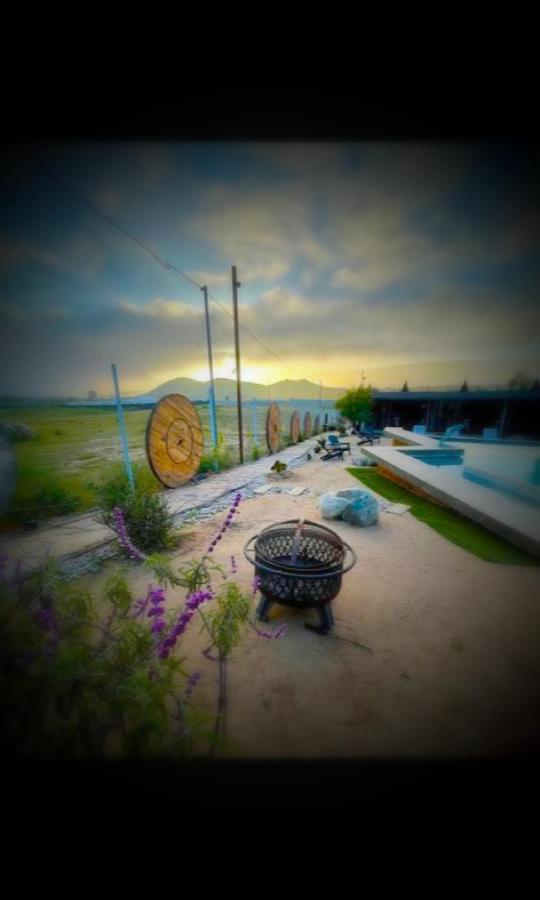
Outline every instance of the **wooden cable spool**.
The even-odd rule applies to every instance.
[[[151,412],[146,429],[146,451],[150,468],[161,483],[170,488],[178,487],[191,480],[198,470],[204,444],[203,431],[200,419],[195,407],[187,398],[179,394],[170,394],[163,397]]]
[[[313,428],[311,412],[307,411],[304,416],[303,425],[303,433],[304,439],[310,438],[313,432]]]
[[[280,448],[281,438],[281,416],[279,408],[276,403],[271,403],[268,408],[266,419],[266,440],[269,451],[272,453],[278,452]]]
[[[290,425],[290,437],[293,443],[297,443],[299,441],[301,425],[300,420],[300,414],[297,409],[291,416]]]

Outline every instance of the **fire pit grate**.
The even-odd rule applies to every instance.
[[[267,622],[267,614],[273,603],[301,609],[316,608],[319,612],[321,623],[319,630],[326,631],[334,624],[330,604],[340,591],[342,575],[351,569],[356,561],[356,556],[350,547],[331,529],[308,520],[290,520],[268,527],[250,539],[244,549],[246,557],[255,568],[255,573],[260,579],[261,600],[257,612],[260,619]],[[346,565],[346,553],[352,557]]]

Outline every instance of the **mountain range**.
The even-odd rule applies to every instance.
[[[264,385],[252,382],[242,381],[242,398],[247,401],[254,398],[260,400],[275,400],[308,399],[319,400],[319,386],[305,379],[298,380],[283,380],[270,385]],[[207,400],[209,383],[186,377],[179,377],[160,384],[150,392],[154,396],[160,397],[170,393],[180,393],[192,400]],[[225,378],[215,378],[214,383],[216,401],[234,401],[236,397],[236,380]],[[322,399],[335,400],[345,393],[346,388],[322,387],[321,392]]]
[[[466,379],[471,390],[478,386],[484,389],[506,388],[509,379],[518,371],[526,371],[533,378],[540,377],[540,364],[538,360],[502,360],[496,361],[465,360],[461,361],[412,363],[367,369],[365,382],[380,390],[399,390],[406,380],[410,390],[435,389],[459,389]],[[282,380],[270,385],[264,385],[252,382],[242,382],[242,396],[245,401],[255,398],[259,400],[288,400],[307,399],[318,400],[320,386],[306,379],[294,380]],[[149,393],[154,396],[161,397],[168,393],[180,393],[192,400],[208,400],[208,383],[185,377],[179,377],[160,384]],[[218,378],[214,380],[216,399],[222,402],[228,400],[232,402],[236,399],[236,380],[227,378]],[[329,387],[322,385],[320,397],[324,400],[336,400],[346,392],[346,387]]]

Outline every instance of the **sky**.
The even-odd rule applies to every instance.
[[[493,380],[497,382],[498,361],[539,359],[540,216],[538,164],[531,149],[501,144],[369,142],[353,144],[233,143],[72,143],[28,147],[3,161],[0,190],[0,313],[2,325],[0,393],[110,391],[110,362],[117,362],[124,390],[143,391],[176,376],[209,377],[201,289],[167,268],[43,173],[42,166],[209,291],[229,315],[210,302],[216,376],[235,377],[230,266],[238,267],[240,322],[266,345],[266,349],[241,330],[242,378],[266,384],[286,378],[305,378],[331,386],[349,387],[384,366],[462,360],[492,362]]]

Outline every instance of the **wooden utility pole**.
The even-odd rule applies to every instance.
[[[209,372],[209,416],[213,447],[216,452],[218,443],[218,436],[215,393],[213,363],[212,344],[207,291],[207,285],[201,287],[204,299],[207,345]],[[217,472],[217,459],[214,466]]]
[[[238,312],[238,305],[237,288],[242,285],[237,279],[237,273],[236,266],[232,266],[232,283],[233,301],[234,323],[235,346],[236,362],[237,390],[237,404],[238,418],[239,440],[239,451],[240,463],[244,463],[243,444],[242,406],[241,391],[241,379],[240,358],[239,335]]]

